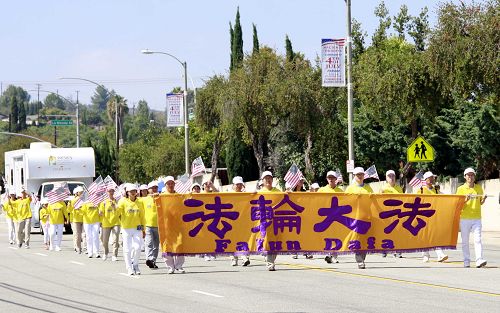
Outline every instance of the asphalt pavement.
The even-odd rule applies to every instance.
[[[483,233],[484,256],[489,262],[485,268],[463,268],[461,249],[445,251],[450,257],[446,263],[437,263],[435,253],[431,252],[431,262],[423,264],[420,253],[403,254],[403,258],[396,258],[391,255],[384,258],[380,255],[367,255],[366,270],[359,270],[352,255],[339,256],[339,264],[327,264],[320,254],[309,260],[303,256],[293,260],[289,255],[278,256],[275,272],[267,272],[263,257],[252,255],[250,267],[231,266],[229,257],[219,257],[211,262],[198,257],[186,257],[185,274],[168,275],[164,264],[158,261],[159,269],[151,270],[145,264],[144,254],[141,255],[141,276],[127,276],[121,253],[118,261],[91,259],[73,252],[71,235],[63,235],[62,252],[44,250],[40,234],[31,234],[31,249],[24,249],[9,245],[4,217],[0,215],[0,312],[455,312],[500,312],[500,232]]]

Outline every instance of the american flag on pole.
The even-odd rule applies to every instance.
[[[336,173],[337,181],[336,179],[336,184],[341,184],[343,183],[343,179],[341,171],[338,168],[335,173]]]
[[[296,186],[300,180],[303,176],[302,173],[296,164],[292,164],[292,165],[289,169],[284,177],[285,182],[287,182],[292,190],[295,189]]]
[[[76,201],[74,205],[74,209],[79,209],[86,201],[87,203],[88,197],[88,192],[86,191],[84,191],[79,197]]]
[[[192,162],[191,171],[191,177],[195,177],[200,175],[199,174],[206,172],[206,169],[202,160],[201,156],[197,158]]]
[[[374,178],[378,180],[380,180],[376,169],[375,165],[371,165],[366,171],[365,169],[364,175],[364,179],[370,178]]]
[[[89,193],[91,193],[97,190],[98,186],[103,182],[103,180],[101,176],[99,176],[87,189]]]
[[[188,175],[185,174],[178,178],[178,179],[175,183],[175,185],[174,190],[178,193],[189,193],[192,184],[190,179]]]
[[[46,194],[49,204],[53,204],[59,202],[59,201],[63,201],[68,197],[70,196],[70,192],[68,188],[67,183],[62,183],[64,184],[55,184],[53,189]]]
[[[103,201],[104,201],[107,195],[106,190],[106,186],[101,176],[100,176],[89,186],[88,191],[89,195],[87,200],[91,202],[96,206]]]
[[[120,186],[116,187],[115,191],[113,195],[114,199],[117,201],[118,201],[124,196],[125,190],[125,184],[121,184]]]
[[[409,185],[413,187],[420,187],[425,184],[425,180],[423,180],[423,173],[422,171],[418,171],[420,172],[416,173],[414,177],[409,181]]]
[[[35,206],[39,203],[39,200],[36,194],[34,193],[32,193],[32,205]]]
[[[115,191],[118,186],[117,185],[112,178],[109,175],[104,179],[104,183],[107,190],[110,189],[114,189]]]

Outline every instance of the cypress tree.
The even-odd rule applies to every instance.
[[[259,42],[257,32],[256,26],[257,25],[253,24],[253,53],[258,53],[259,51]]]
[[[10,97],[11,111],[11,120],[10,118],[11,129],[12,131],[17,132],[19,129],[18,124],[19,114],[19,110],[16,99],[15,95],[14,95]]]
[[[292,44],[287,34],[286,36],[285,42],[286,48],[286,60],[289,62],[293,62],[293,60],[295,56],[293,49]]]
[[[242,30],[240,22],[240,18],[239,7],[238,7],[236,16],[235,25],[233,31],[232,57],[232,65],[233,69],[236,68],[240,67],[243,61],[244,56],[243,51],[243,45]]]
[[[232,71],[234,67],[233,60],[233,55],[234,37],[234,31],[231,22],[229,23],[230,29],[230,71]]]
[[[23,130],[27,128],[26,121],[26,111],[25,104],[21,102],[19,105],[18,128],[19,131]]]

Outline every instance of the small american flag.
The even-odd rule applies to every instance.
[[[425,184],[425,180],[423,180],[423,173],[422,171],[418,171],[420,172],[416,173],[414,177],[409,181],[409,185],[413,187],[420,187]]]
[[[59,202],[59,201],[63,201],[68,197],[70,196],[70,192],[68,188],[67,183],[62,183],[64,184],[60,184],[54,185],[54,188],[46,194],[49,204],[53,204]]]
[[[296,164],[292,164],[292,165],[289,169],[284,177],[285,182],[287,182],[292,190],[295,189],[296,186],[300,180],[303,176],[302,173]]]
[[[191,177],[195,177],[200,175],[199,174],[206,172],[206,169],[202,160],[201,156],[197,158],[192,162],[191,171]]]
[[[76,201],[74,205],[74,209],[79,209],[88,199],[88,192],[84,191]]]
[[[192,184],[190,178],[189,180],[189,176],[185,174],[178,178],[178,179],[175,183],[175,185],[174,190],[178,193],[189,193]]]
[[[335,173],[336,173],[337,181],[336,179],[336,184],[341,184],[343,183],[343,179],[341,171],[338,168]]]
[[[32,193],[32,205],[36,206],[39,202],[39,200],[36,194]]]
[[[124,189],[125,184],[122,184],[116,188],[114,193],[113,196],[116,201],[118,201],[122,198],[124,194],[125,188]]]
[[[91,194],[92,192],[96,191],[98,187],[103,181],[102,177],[100,176],[87,188],[89,193]]]
[[[110,189],[114,189],[115,191],[118,186],[117,185],[112,178],[109,175],[104,179],[104,183],[107,190]]]
[[[380,180],[376,169],[375,165],[371,165],[366,171],[365,169],[364,175],[364,179],[370,178],[374,178],[378,180]]]
[[[89,196],[88,201],[92,202],[95,205],[93,206],[97,206],[106,199],[107,195],[106,190],[106,184],[105,186],[104,182],[101,182],[94,190],[94,191],[89,193]]]

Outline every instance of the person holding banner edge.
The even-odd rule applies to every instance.
[[[266,193],[272,193],[281,192],[280,190],[274,187],[273,186],[273,176],[271,172],[269,171],[264,171],[261,176],[261,181],[262,179],[263,184],[262,188],[258,191],[259,194]],[[277,255],[276,253],[269,253],[266,255],[267,269],[270,271],[275,271],[275,262]]]

